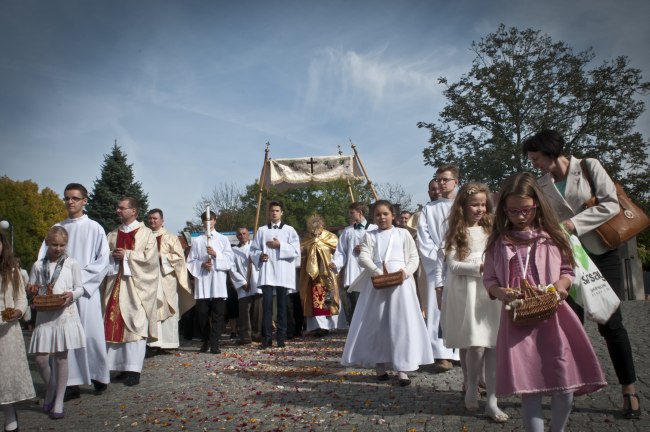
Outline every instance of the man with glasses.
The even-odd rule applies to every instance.
[[[442,295],[443,279],[444,247],[443,243],[447,228],[447,218],[456,195],[456,188],[459,182],[459,169],[453,165],[443,165],[437,169],[435,177],[440,196],[437,200],[429,202],[423,209],[418,222],[417,234],[421,263],[427,277],[427,295],[426,320],[432,344],[436,369],[441,372],[449,371],[453,366],[450,360],[459,360],[459,354],[456,350],[445,348],[441,333],[440,324],[440,311],[439,307]]]
[[[84,293],[77,301],[77,307],[86,338],[86,347],[70,350],[68,354],[68,380],[64,400],[66,401],[80,397],[80,385],[94,385],[95,393],[100,394],[105,391],[110,380],[106,356],[106,346],[102,316],[101,295],[99,290],[106,273],[109,260],[109,250],[105,232],[101,225],[84,214],[84,208],[88,201],[87,189],[79,183],[70,183],[65,187],[63,199],[69,218],[57,224],[65,228],[69,235],[66,253],[80,264]],[[39,260],[45,256],[48,247],[43,242],[39,254]]]
[[[141,372],[145,356],[147,339],[156,340],[158,315],[156,301],[160,274],[158,248],[155,234],[141,222],[137,222],[138,210],[138,201],[131,197],[123,197],[118,203],[116,212],[121,224],[119,228],[108,234],[108,242],[111,253],[107,276],[105,280],[104,305],[104,326],[107,345],[109,370],[122,372],[115,379],[124,379],[127,386],[139,385]]]

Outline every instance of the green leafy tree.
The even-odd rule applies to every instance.
[[[143,192],[141,183],[134,180],[133,164],[128,164],[126,154],[122,152],[121,148],[115,143],[110,154],[104,156],[104,161],[102,165],[100,178],[94,181],[93,190],[90,195],[87,210],[88,216],[98,222],[108,233],[120,224],[116,217],[115,209],[119,199],[125,196],[130,196],[135,198],[139,201],[138,216],[140,220],[146,215],[148,207],[148,195]]]
[[[564,42],[557,42],[535,30],[527,29],[522,31],[502,25],[495,32],[472,44],[471,49],[476,55],[469,72],[451,85],[444,76],[438,81],[446,87],[443,93],[448,100],[435,123],[421,122],[417,125],[431,131],[430,145],[423,152],[425,165],[438,166],[447,162],[460,165],[462,178],[484,181],[496,190],[505,176],[528,169],[528,164],[521,152],[521,144],[524,139],[544,128],[556,129],[568,142],[564,153],[582,157],[597,157],[614,179],[623,179],[628,192],[647,207],[650,173],[648,166],[649,142],[634,130],[635,122],[644,110],[644,103],[639,98],[650,91],[650,83],[642,81],[641,72],[629,65],[629,58],[621,56],[590,69],[594,55],[591,49],[576,53]]]
[[[47,232],[52,225],[66,218],[67,212],[61,198],[51,189],[47,187],[40,191],[38,185],[31,180],[21,181],[15,181],[3,175],[0,179],[0,219],[9,221],[13,227],[14,254],[21,260],[22,267],[29,270],[36,259],[38,252]]]

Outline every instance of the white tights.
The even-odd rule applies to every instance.
[[[544,432],[544,420],[542,410],[542,394],[529,394],[527,395],[522,395],[522,410],[524,426],[528,432]],[[564,432],[572,408],[573,392],[566,393],[556,392],[551,395],[551,432]]]
[[[2,407],[5,419],[5,425],[4,427],[5,431],[12,431],[18,429],[18,423],[15,408],[11,402],[10,404],[3,404]]]
[[[63,401],[68,379],[68,368],[67,351],[51,354],[45,353],[40,353],[35,356],[35,360],[40,374],[46,386],[46,394],[44,400],[44,404],[51,404],[54,399],[54,406],[52,411],[59,413],[63,411]],[[50,368],[50,356],[54,362],[54,367]],[[52,374],[52,368],[56,373]]]
[[[466,378],[466,388],[465,399],[466,405],[472,405],[476,406],[479,381],[482,374],[484,372],[486,385],[487,401],[486,412],[492,416],[505,414],[498,408],[496,394],[496,352],[495,348],[471,347],[465,350]]]

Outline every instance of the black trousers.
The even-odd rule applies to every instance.
[[[623,323],[623,317],[619,307],[605,324],[598,324],[599,333],[605,339],[610,357],[618,379],[621,385],[633,384],[636,380],[635,368],[629,336]],[[588,254],[601,273],[622,301],[624,297],[624,287],[618,250],[612,250],[600,255]],[[579,317],[580,321],[584,323],[584,310],[569,297],[567,300],[569,304]]]
[[[196,300],[196,309],[195,314],[200,331],[202,342],[209,342],[211,348],[218,348],[221,335],[225,325],[224,318],[226,306],[226,300],[222,298],[213,298],[209,299],[200,299]]]

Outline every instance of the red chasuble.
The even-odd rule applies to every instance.
[[[119,270],[106,309],[104,320],[106,342],[121,343],[124,337],[124,321],[121,314],[119,302],[119,297],[121,282],[121,278],[123,271],[123,262],[120,262]],[[118,230],[117,236],[116,247],[129,250],[133,250],[135,246],[135,235],[138,229],[126,233]]]

